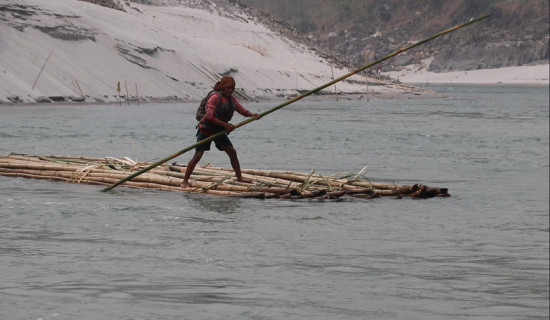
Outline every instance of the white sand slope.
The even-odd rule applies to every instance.
[[[7,97],[18,96],[22,101],[32,103],[40,96],[86,96],[88,100],[101,99],[107,101],[115,99],[118,81],[124,96],[127,86],[129,96],[139,93],[141,97],[163,97],[176,96],[182,99],[194,100],[202,98],[215,83],[215,78],[222,74],[230,74],[235,77],[239,89],[252,96],[270,98],[295,94],[300,90],[310,90],[332,80],[331,65],[304,46],[283,38],[240,11],[231,12],[212,6],[204,9],[192,8],[183,4],[168,6],[150,6],[127,2],[123,12],[75,0],[1,0],[0,13],[0,101],[8,102]],[[365,90],[361,83],[341,82],[338,88],[343,92]],[[349,71],[334,69],[334,76],[339,77]],[[50,53],[51,57],[40,74]],[[355,81],[363,79],[357,76]]]

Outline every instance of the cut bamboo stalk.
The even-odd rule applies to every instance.
[[[289,171],[274,171],[243,169],[243,176],[255,182],[255,184],[247,184],[236,181],[232,169],[207,166],[201,167],[191,176],[190,189],[183,189],[180,185],[183,179],[185,167],[162,164],[128,182],[127,186],[131,188],[200,193],[256,198],[315,199],[337,199],[345,195],[369,199],[379,197],[393,197],[400,198],[404,196],[417,199],[429,198],[438,196],[449,197],[447,188],[433,188],[422,185],[399,185],[350,180],[333,176],[323,176],[314,172],[304,173]],[[61,156],[35,156],[11,154],[7,156],[0,156],[0,175],[87,184],[110,184],[124,177],[132,170],[147,165],[147,163],[137,163],[127,158],[118,159],[109,157],[103,158],[92,158]]]
[[[126,80],[124,81],[126,94],[127,105],[129,106],[130,104],[130,100],[129,96],[127,83]]]
[[[119,102],[119,106],[121,106],[121,94],[120,81],[118,81],[117,84],[117,89]]]
[[[363,182],[355,181],[350,183],[353,184],[351,185],[362,187],[371,187],[371,188],[384,190],[401,189],[407,187],[406,185],[399,185],[382,183],[370,182]]]
[[[54,171],[42,170],[20,169],[12,174],[29,177],[39,177],[45,179],[50,178],[54,180],[59,180],[71,182],[86,182],[109,183],[120,178],[124,174],[107,174],[90,172],[84,177],[79,180],[73,173],[66,171]],[[236,192],[242,196],[246,194],[255,194],[254,197],[261,193],[266,194],[271,194],[271,197],[278,195],[282,195],[291,193],[292,189],[272,188],[265,188],[247,187],[232,185],[217,185],[211,189],[204,189],[211,187],[213,184],[208,184],[193,182],[191,187],[199,189],[205,193],[219,193],[210,191]],[[158,177],[143,175],[132,181],[136,185],[146,188],[167,189],[177,188],[178,190],[182,190],[179,186],[181,180],[165,179]],[[302,192],[299,196],[309,198],[314,197],[319,195],[320,191],[316,192]]]
[[[124,185],[131,188],[166,190],[177,191],[181,191],[182,187],[172,187],[160,184],[145,182],[132,181]],[[208,190],[203,193],[238,197],[262,198],[271,197],[274,196],[259,192],[252,193],[215,190]],[[14,172],[12,173],[2,173],[2,175],[8,176],[29,178],[38,179],[42,179],[62,181],[67,181],[66,177],[58,176],[54,174],[44,175],[34,173],[18,172]],[[88,178],[84,180],[87,184],[96,184],[103,185],[112,183],[116,181],[116,178],[100,177],[95,178]]]
[[[284,179],[272,178],[266,175],[257,175],[248,173],[243,171],[254,171],[252,170],[242,170],[242,174],[244,178],[251,179],[258,183],[269,184],[278,186],[283,187],[296,188],[299,184],[292,182],[289,186],[289,181]],[[197,173],[213,175],[225,174],[228,172],[234,172],[230,169],[212,168],[196,168],[192,173]]]
[[[50,53],[44,63],[35,80],[31,88],[31,90],[33,90],[46,65],[50,59],[54,51],[54,49],[52,49]]]
[[[215,185],[211,183],[206,183],[195,181],[191,181],[189,184],[192,189],[215,190],[231,191],[242,192],[267,192],[277,194],[283,194],[290,193],[293,189],[275,188],[268,188],[256,187],[252,186],[248,187],[233,185],[225,184],[221,184]]]
[[[75,80],[75,84],[76,82],[77,88],[78,88],[81,95],[81,98],[84,99],[85,97],[81,89],[77,80],[76,78]]]
[[[138,106],[140,106],[140,100],[139,95],[137,82],[136,84],[135,82],[136,94]]]

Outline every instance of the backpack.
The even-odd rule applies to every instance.
[[[206,106],[209,99],[212,95],[212,94],[216,93],[220,94],[221,93],[215,90],[211,90],[207,95],[207,96],[202,99],[200,104],[197,110],[196,115],[196,120],[198,121],[202,121],[206,113]]]

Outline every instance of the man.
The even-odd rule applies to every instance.
[[[229,123],[235,111],[246,117],[255,117],[259,119],[259,114],[251,112],[244,108],[233,95],[235,88],[235,82],[233,78],[225,75],[214,87],[215,93],[211,94],[207,103],[205,115],[199,124],[197,135],[197,142],[204,140],[214,134],[224,130],[228,132],[213,140],[218,149],[226,152],[230,159],[231,165],[238,181],[246,183],[252,183],[252,181],[247,179],[243,179],[238,158],[237,153],[227,135],[227,134],[235,129],[234,125]],[[187,166],[181,187],[185,188],[189,188],[189,178],[195,167],[202,157],[205,151],[210,151],[211,141],[196,147],[194,156],[189,162]]]

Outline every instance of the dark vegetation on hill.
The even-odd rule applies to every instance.
[[[384,66],[386,70],[409,64],[416,64],[429,57],[435,57],[429,68],[433,71],[466,70],[549,63],[549,0],[457,0],[451,1],[429,0],[399,0],[387,1],[365,0],[233,0],[238,4],[263,11],[264,18],[268,15],[281,25],[286,25],[295,30],[294,34],[304,42],[322,52],[326,53],[351,66],[359,66],[384,56],[412,42],[423,39],[445,29],[483,15],[490,14],[490,18],[426,44],[399,56]]]

